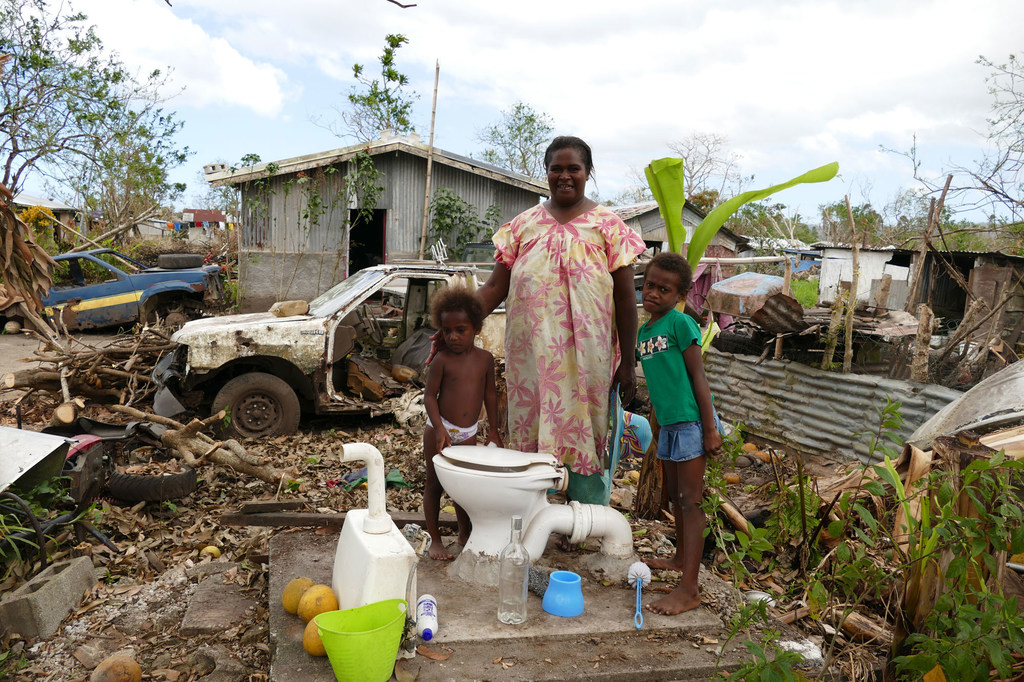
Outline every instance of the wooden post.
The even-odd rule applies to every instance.
[[[928,382],[928,370],[930,343],[934,316],[930,307],[926,304],[921,304],[918,309],[919,326],[915,342],[911,366],[910,379],[915,381]]]
[[[944,204],[944,200],[951,183],[953,175],[949,174],[938,201],[932,200],[930,207],[928,222],[918,252],[917,259],[913,265],[910,276],[907,300],[903,311],[910,313],[915,310],[921,298],[921,286],[924,264],[930,243],[931,234],[941,221],[941,214]]]
[[[439,77],[439,61],[435,62],[435,81],[434,85],[432,109],[426,172],[424,204],[421,233],[419,252],[419,259],[422,260],[424,256],[426,239],[427,237],[431,186],[432,163],[434,144],[434,128]]]
[[[874,303],[875,307],[875,315],[877,316],[881,310],[887,310],[888,298],[890,293],[892,280],[891,274],[884,274],[881,279]]]
[[[634,517],[652,520],[658,519],[663,505],[663,473],[661,462],[657,457],[658,440],[660,433],[660,426],[657,421],[656,413],[652,410],[650,417],[650,423],[652,430],[652,441],[644,457],[641,468],[633,509]]]
[[[792,262],[791,258],[787,256],[785,262],[785,272],[782,293],[787,296],[792,296],[791,282],[792,278]],[[782,334],[777,334],[775,345],[775,350],[774,359],[779,360],[782,355],[783,338]]]
[[[836,295],[831,307],[830,321],[827,334],[826,347],[822,360],[821,369],[829,369],[833,361],[844,305],[844,292],[841,286],[837,290]]]
[[[856,228],[848,195],[845,197],[851,231],[852,259],[852,266],[851,287],[847,301],[845,324],[845,347],[843,369],[844,374],[851,372],[853,355],[852,340],[854,314],[857,304],[857,297],[859,274],[859,246],[856,236]]]

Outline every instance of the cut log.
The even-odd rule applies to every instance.
[[[70,401],[61,404],[54,410],[49,421],[48,426],[66,426],[71,424],[78,418],[79,407],[75,402]]]

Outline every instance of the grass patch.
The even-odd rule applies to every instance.
[[[818,279],[800,280],[795,279],[791,281],[792,294],[798,301],[804,309],[815,307],[818,295]]]

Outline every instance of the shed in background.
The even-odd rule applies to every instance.
[[[423,222],[428,146],[414,133],[406,137],[387,136],[373,142],[234,169],[218,163],[206,167],[206,177],[212,186],[231,185],[240,188],[242,209],[239,221],[239,285],[243,311],[264,310],[277,300],[312,299],[353,272],[369,265],[418,257]],[[546,183],[434,147],[430,189],[432,198],[439,188],[449,188],[483,216],[490,206],[498,206],[502,223],[538,202],[549,193]],[[359,216],[365,196],[346,191],[346,185],[357,172],[356,163],[365,158],[366,153],[381,176],[381,193],[374,206],[366,206],[373,217]]]

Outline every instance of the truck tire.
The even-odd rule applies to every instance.
[[[184,269],[200,267],[204,265],[204,257],[200,254],[195,254],[184,253],[180,254],[162,254],[158,255],[157,262],[158,267],[166,269]]]
[[[225,433],[247,438],[254,438],[293,434],[297,429],[301,412],[299,402],[295,392],[287,382],[273,375],[259,372],[251,372],[233,378],[222,387],[213,401],[211,414],[225,408],[228,414],[224,428]]]
[[[149,475],[127,474],[116,469],[110,472],[107,481],[107,489],[111,496],[117,499],[128,502],[150,501],[157,502],[182,498],[192,493],[197,486],[197,478],[195,470],[183,465],[181,472],[167,475]]]

